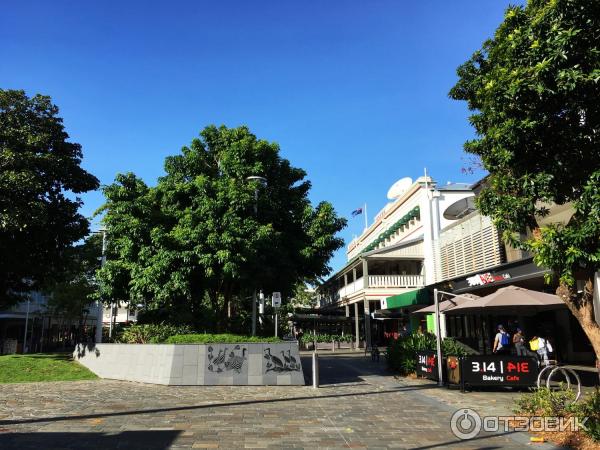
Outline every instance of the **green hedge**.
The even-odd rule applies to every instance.
[[[280,338],[274,337],[247,336],[230,334],[177,334],[169,337],[165,342],[169,344],[198,344],[221,343],[233,344],[236,343],[278,343],[283,341]]]
[[[172,336],[182,334],[192,333],[194,331],[188,326],[180,326],[161,323],[162,324],[142,324],[144,325],[133,324],[123,328],[119,333],[116,339],[117,342],[126,343],[138,343],[142,344],[149,343],[162,343]]]
[[[334,341],[339,342],[354,342],[354,336],[348,334],[343,336],[334,334],[317,334],[315,335],[306,333],[302,336],[301,341],[303,343],[311,343],[315,341],[319,343],[329,343]]]

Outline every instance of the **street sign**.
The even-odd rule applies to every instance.
[[[279,292],[273,292],[272,297],[272,306],[275,308],[279,308],[281,305],[281,293]]]

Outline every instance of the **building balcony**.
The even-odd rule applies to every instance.
[[[422,275],[368,275],[368,287],[377,288],[407,288],[422,287],[424,284],[424,279]]]
[[[367,278],[368,283],[365,286],[365,280],[363,276],[349,283],[338,290],[334,300],[343,301],[355,298],[363,294],[367,294],[384,293],[388,295],[394,295],[412,289],[419,288],[424,286],[424,278],[422,275],[413,274],[409,275],[368,275]]]

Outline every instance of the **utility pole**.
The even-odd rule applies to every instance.
[[[95,343],[102,343],[103,307],[103,303],[101,299],[97,301],[97,311],[96,328]],[[103,267],[106,261],[106,229],[103,228],[99,231],[102,235],[102,244],[101,263],[101,267]]]
[[[26,318],[25,325],[25,329],[24,336],[22,353],[25,354],[27,351],[27,340],[28,324],[30,308],[30,299],[28,296],[27,303]]]
[[[256,220],[258,217],[258,194],[259,184],[266,185],[267,179],[261,176],[249,176],[245,179],[248,181],[255,181],[259,182],[255,184],[254,197],[254,213]],[[256,285],[253,292],[252,309],[252,324],[251,335],[256,336],[257,307],[257,298]]]

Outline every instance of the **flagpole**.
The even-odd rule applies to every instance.
[[[364,206],[364,210],[365,224],[365,231],[368,227],[368,223],[367,210],[367,205],[365,202]]]

